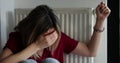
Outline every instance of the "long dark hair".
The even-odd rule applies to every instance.
[[[22,43],[23,47],[25,47],[32,43],[41,35],[48,31],[48,29],[53,28],[55,28],[55,31],[56,29],[59,34],[60,32],[60,28],[59,23],[57,17],[54,13],[52,9],[46,5],[40,5],[38,6],[29,13],[28,16],[18,23],[18,24],[14,29],[19,32],[22,38]]]

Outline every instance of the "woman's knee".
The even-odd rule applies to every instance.
[[[47,58],[41,63],[60,63],[57,59],[51,58]]]

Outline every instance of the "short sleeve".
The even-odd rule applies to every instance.
[[[7,43],[5,45],[4,49],[7,48],[8,48],[14,53],[15,53],[19,52],[21,48],[20,45],[21,45],[19,39],[18,33],[14,32],[13,32],[9,34],[9,37]]]
[[[64,52],[68,54],[73,51],[76,47],[78,43],[79,42],[75,40],[66,35],[67,34],[62,33],[62,37],[61,37],[63,42],[64,48]]]

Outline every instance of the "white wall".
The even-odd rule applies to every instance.
[[[98,3],[102,1],[106,2],[106,0],[15,0],[15,8],[32,8],[36,6],[37,5],[43,4],[47,4],[52,7],[57,8],[70,7],[74,8],[72,7],[79,7],[77,8],[82,7],[91,7],[95,8]]]
[[[1,29],[0,33],[1,37],[1,42],[0,43],[1,45],[0,46],[3,47],[7,40],[7,35],[8,37],[7,32],[8,31],[9,33],[12,29],[10,28],[14,28],[12,26],[14,25],[12,25],[14,20],[13,19],[14,5],[14,0],[0,0],[0,14],[1,12],[0,16],[1,14],[0,19],[1,24],[0,25],[1,25],[0,28]]]
[[[0,1],[0,32],[1,30],[1,0]],[[1,41],[0,43],[0,52],[2,48],[1,45]],[[1,40],[1,32],[0,34],[0,42]]]
[[[0,7],[1,15],[2,15],[0,21],[1,19],[1,35],[2,41],[1,39],[2,47],[5,43],[7,38],[6,30],[7,31],[6,29],[8,28],[10,30],[8,30],[9,32],[13,30],[12,29],[14,25],[12,25],[10,24],[14,22],[14,20],[12,14],[13,14],[14,8],[33,8],[37,6],[38,5],[42,4],[46,4],[53,8],[67,8],[65,7],[70,8],[74,8],[72,7],[76,8],[83,7],[88,7],[95,8],[99,2],[100,3],[102,1],[104,1],[106,3],[107,0],[1,0],[2,2],[0,6],[2,7]],[[103,32],[103,37],[101,42],[100,45],[97,57],[95,59],[95,63],[107,63],[107,29],[106,31],[107,24],[105,23],[106,24],[105,27],[106,28],[104,34]],[[11,20],[8,20],[8,14],[7,14],[9,11],[12,12],[11,17],[9,19]],[[10,25],[12,27],[6,27]]]

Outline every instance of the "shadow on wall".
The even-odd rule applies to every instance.
[[[1,33],[0,33],[0,54],[2,50],[2,46],[1,46]],[[1,29],[0,29],[1,32]],[[2,28],[0,27],[0,28]],[[1,22],[1,21],[0,21]],[[1,25],[0,26],[1,26]]]
[[[7,20],[8,18],[7,22],[8,20],[7,25],[7,39],[8,37],[10,32],[12,32],[15,26],[14,22],[15,23],[14,19],[15,20],[13,16],[14,16],[14,13],[12,12],[8,12],[7,15]]]
[[[1,13],[0,15],[0,53],[2,49],[1,42]]]

